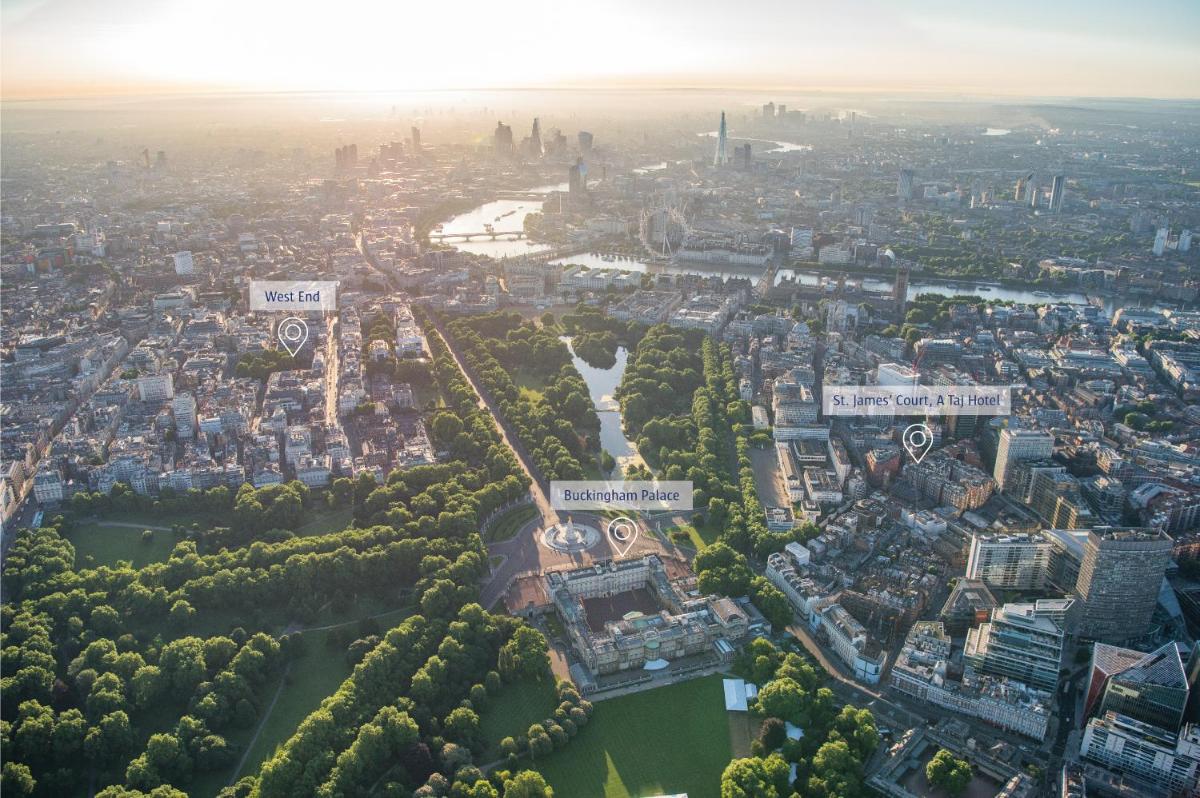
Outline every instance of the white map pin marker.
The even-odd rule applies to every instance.
[[[309,333],[307,323],[302,319],[295,317],[289,317],[282,320],[277,327],[277,336],[281,345],[294,357],[307,340]]]
[[[902,436],[902,444],[916,464],[920,464],[932,447],[933,443],[933,432],[925,423],[915,423],[906,428]]]
[[[638,524],[632,519],[626,516],[618,516],[610,521],[607,527],[607,533],[610,543],[620,556],[625,556],[633,546],[639,534]]]

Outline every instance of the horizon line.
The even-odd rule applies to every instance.
[[[813,95],[853,95],[885,97],[919,96],[1042,101],[1059,100],[1090,101],[1128,101],[1200,103],[1200,94],[1193,96],[1063,93],[1038,94],[1025,92],[959,88],[921,88],[893,89],[874,87],[807,87],[792,85],[775,85],[769,86],[673,84],[645,85],[616,83],[575,85],[565,84],[497,86],[460,86],[386,89],[321,88],[303,89],[244,89],[228,87],[214,88],[179,88],[143,91],[104,91],[92,93],[56,93],[9,96],[0,87],[0,104],[18,104],[57,101],[155,99],[204,97],[300,96],[304,95],[357,96],[476,92],[480,93],[597,92],[609,91],[646,94],[664,92],[697,93],[737,92],[752,93],[786,92]]]

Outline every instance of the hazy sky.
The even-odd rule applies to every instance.
[[[379,0],[1,0],[2,91],[4,98],[200,90],[403,90],[559,86],[641,86],[949,91],[1009,95],[1200,97],[1199,0],[741,0],[721,2],[713,0]]]

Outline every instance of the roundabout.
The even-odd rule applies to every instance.
[[[588,550],[600,542],[602,536],[600,531],[594,524],[577,522],[569,516],[565,522],[552,525],[542,532],[542,542],[547,548],[566,553],[574,553]]]

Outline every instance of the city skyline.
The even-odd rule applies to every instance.
[[[357,1],[331,8],[319,3],[207,4],[203,16],[183,2],[92,4],[71,0],[17,0],[4,3],[3,93],[6,100],[177,92],[340,91],[395,91],[518,88],[685,88],[946,92],[988,95],[1196,98],[1200,51],[1186,35],[1200,22],[1200,7],[1177,0],[1159,0],[1133,9],[1117,3],[1008,4],[1003,22],[993,19],[984,3],[864,3],[852,13],[823,1],[788,4],[756,0],[732,14],[721,4],[672,2],[634,7],[623,0],[600,15],[540,2],[524,2],[499,8],[475,1],[459,3],[450,26],[442,9]],[[413,35],[413,31],[433,31],[442,35]]]

